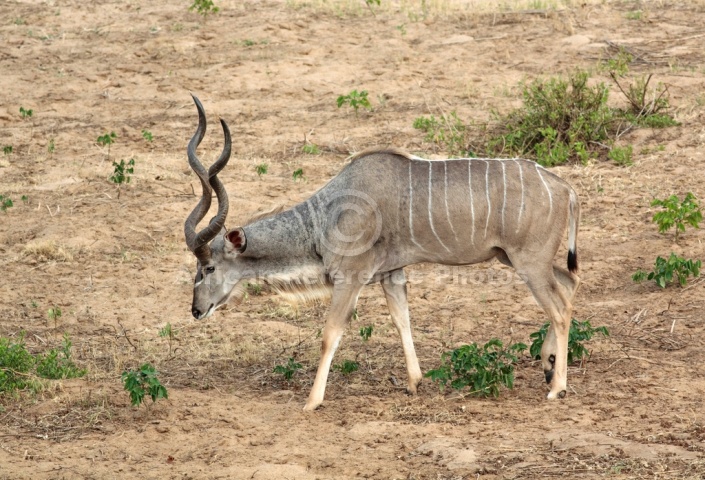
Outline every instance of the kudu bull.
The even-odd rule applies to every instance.
[[[289,209],[231,230],[224,229],[228,208],[228,196],[217,174],[228,164],[232,139],[226,123],[221,119],[226,144],[218,160],[206,171],[195,152],[206,132],[206,116],[200,101],[194,96],[200,123],[187,148],[190,165],[200,179],[203,195],[185,223],[186,243],[198,260],[192,309],[195,319],[205,318],[231,299],[242,295],[246,280],[256,279],[272,284],[274,288],[289,295],[312,299],[324,289],[332,298],[323,333],[321,358],[313,386],[304,408],[311,411],[321,405],[332,360],[363,286],[375,282],[381,282],[394,325],[400,334],[407,367],[409,393],[415,393],[422,376],[412,339],[404,267],[424,261],[449,265],[468,265],[496,258],[501,262],[515,268],[551,321],[541,354],[546,380],[550,385],[549,399],[565,396],[567,381],[567,346],[573,299],[580,282],[576,274],[579,203],[575,191],[563,180],[530,160],[462,159],[428,161],[394,149],[367,151],[357,155],[342,171],[309,199]],[[552,263],[565,234],[568,227],[568,270]],[[196,234],[195,228],[208,212],[213,190],[218,200],[218,213],[205,228]]]

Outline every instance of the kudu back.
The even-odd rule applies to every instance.
[[[206,117],[200,101],[193,96],[198,112],[199,126],[188,146],[189,163],[201,181],[202,198],[185,223],[186,243],[198,260],[192,308],[193,317],[203,319],[233,298],[241,296],[248,279],[269,283],[283,295],[305,300],[332,297],[323,332],[322,353],[314,383],[304,410],[313,410],[322,403],[332,359],[353,312],[361,289],[369,283],[380,282],[394,323],[401,337],[408,375],[408,392],[415,393],[422,376],[411,335],[404,266],[425,262],[466,266],[494,258],[515,268],[549,318],[550,327],[540,354],[551,399],[565,396],[567,382],[567,345],[573,298],[579,286],[577,252],[579,201],[575,192],[565,181],[531,161],[519,159],[479,159],[425,160],[395,149],[371,150],[355,155],[347,166],[309,199],[287,210],[234,229],[224,229],[228,208],[227,193],[217,176],[230,158],[231,140],[226,122],[220,120],[226,138],[223,153],[207,171],[198,159],[195,151],[206,132]],[[213,191],[218,199],[218,215],[199,233],[194,230],[209,209]],[[568,229],[568,269],[553,265],[553,259]]]

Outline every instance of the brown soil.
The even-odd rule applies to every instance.
[[[10,2],[0,4],[0,144],[13,146],[12,154],[0,156],[0,194],[13,198],[15,206],[0,214],[0,334],[15,337],[24,329],[27,346],[34,353],[58,346],[65,331],[72,338],[75,361],[89,372],[83,379],[51,382],[41,394],[1,399],[0,478],[412,478],[704,478],[705,458],[703,282],[691,280],[687,288],[632,283],[631,273],[674,251],[688,258],[705,258],[704,233],[690,228],[677,246],[651,223],[650,199],[690,191],[705,199],[702,153],[705,141],[705,62],[703,2],[593,2],[556,10],[521,10],[534,1],[504,13],[484,2],[402,2],[383,0],[374,17],[362,1],[216,1],[222,11],[205,19],[187,10],[188,2],[78,1]],[[488,122],[493,108],[504,113],[521,104],[520,81],[586,68],[607,83],[598,61],[614,55],[618,44],[635,53],[632,75],[648,75],[668,86],[674,115],[683,125],[662,130],[640,129],[623,134],[619,144],[634,144],[635,165],[626,169],[607,161],[555,168],[581,195],[582,219],[579,240],[582,282],[574,317],[609,327],[611,336],[590,341],[591,360],[569,369],[569,395],[562,401],[547,403],[541,366],[525,356],[518,366],[516,385],[498,398],[481,399],[445,392],[425,379],[418,396],[406,396],[404,358],[379,287],[369,287],[360,300],[359,313],[334,360],[357,359],[362,368],[350,376],[332,372],[324,406],[310,415],[301,411],[315,374],[325,305],[292,310],[266,289],[200,323],[189,316],[195,260],[183,244],[183,221],[197,201],[184,149],[198,122],[189,91],[200,96],[212,125],[198,153],[209,163],[222,148],[216,116],[227,119],[234,134],[234,155],[222,176],[231,198],[229,225],[241,223],[256,210],[303,200],[345,165],[348,154],[368,147],[392,145],[432,157],[447,154],[411,126],[417,116],[455,112],[465,121]],[[521,282],[490,281],[463,285],[433,265],[411,266],[410,305],[416,343],[423,370],[438,366],[440,353],[460,344],[494,338],[526,342],[546,319]],[[154,363],[170,399],[132,408],[119,380],[122,370]],[[119,193],[108,180],[114,160],[135,158],[134,180]],[[355,89],[370,91],[371,112],[336,108],[336,97]],[[462,278],[507,277],[507,272],[496,263],[460,268]],[[305,366],[289,384],[271,370],[293,356]],[[97,137],[113,130],[118,135],[110,150],[95,143]],[[171,345],[157,333],[169,321],[177,334]],[[372,340],[363,343],[356,330],[374,324]],[[301,152],[305,139],[321,147],[317,156]],[[258,179],[253,167],[268,162],[269,172]],[[56,321],[46,319],[51,306],[64,312]],[[295,169],[302,167],[306,181],[291,180]],[[34,110],[31,118],[21,119],[19,107]],[[142,129],[152,131],[153,142],[142,139]],[[622,101],[612,86],[614,104]]]

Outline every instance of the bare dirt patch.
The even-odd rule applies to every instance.
[[[682,289],[633,284],[629,275],[673,251],[690,258],[705,258],[704,233],[690,230],[676,246],[651,223],[650,199],[691,191],[702,199],[705,114],[702,2],[594,2],[544,11],[521,6],[505,13],[482,2],[383,2],[374,16],[362,2],[220,1],[221,13],[204,19],[187,10],[188,2],[11,1],[0,4],[0,146],[13,146],[11,154],[0,154],[0,195],[11,196],[16,205],[0,215],[0,335],[15,336],[23,329],[32,352],[59,345],[64,331],[73,339],[75,360],[90,371],[84,379],[54,382],[40,395],[1,400],[0,478],[539,478],[703,478],[705,474],[703,281]],[[406,395],[404,358],[379,287],[369,287],[360,300],[359,313],[335,360],[357,359],[362,369],[350,376],[332,372],[323,408],[310,415],[300,411],[315,375],[325,305],[291,310],[266,290],[198,324],[189,317],[194,260],[183,242],[183,221],[197,201],[184,150],[198,120],[188,92],[195,92],[205,104],[212,125],[199,152],[211,162],[222,146],[216,116],[226,118],[233,132],[234,156],[221,176],[231,197],[229,225],[241,223],[257,210],[299,202],[338,172],[349,153],[373,146],[398,146],[423,155],[444,154],[411,127],[416,117],[455,111],[464,121],[489,122],[492,109],[505,112],[521,103],[519,81],[585,68],[595,70],[600,59],[612,56],[616,44],[636,54],[632,69],[668,84],[679,127],[631,131],[620,140],[634,145],[635,165],[627,169],[605,162],[555,168],[581,195],[582,221],[579,239],[582,284],[574,316],[608,327],[612,336],[591,342],[592,358],[583,368],[570,367],[568,398],[548,404],[540,365],[525,358],[518,367],[516,388],[493,400],[442,394],[426,380],[415,398]],[[500,338],[526,342],[545,320],[521,282],[455,283],[433,265],[410,266],[416,280],[409,288],[414,334],[423,370],[438,366],[440,353],[460,343]],[[152,361],[169,391],[169,400],[135,409],[120,385],[120,372]],[[135,175],[119,196],[109,180],[114,160],[135,158]],[[355,89],[368,91],[374,108],[371,112],[336,108],[336,98]],[[507,277],[502,267],[495,263],[461,268],[463,278]],[[272,372],[273,366],[294,356],[305,368],[288,384]],[[177,333],[171,346],[156,333],[169,321]],[[114,131],[118,137],[110,149],[96,145],[96,137]],[[365,324],[374,324],[373,338],[365,344],[355,332]],[[306,140],[321,147],[316,155],[301,152]],[[270,171],[259,179],[254,166],[266,161]],[[55,323],[45,313],[55,306],[64,313]],[[292,181],[293,170],[304,170],[305,181]],[[33,116],[22,120],[18,108],[33,109]],[[143,138],[142,129],[154,134],[152,143]]]

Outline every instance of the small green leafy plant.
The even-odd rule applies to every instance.
[[[142,136],[146,141],[151,142],[153,141],[153,134],[149,131],[145,129],[142,129],[141,132]]]
[[[61,318],[62,314],[60,307],[56,306],[52,307],[47,310],[47,317],[49,321],[53,321],[56,328],[58,320]]]
[[[316,144],[310,143],[306,143],[302,148],[303,153],[309,154],[312,155],[316,155],[320,154],[320,149]]]
[[[263,290],[262,285],[257,283],[247,283],[247,292],[252,295],[257,296],[261,295]]]
[[[162,385],[157,376],[157,372],[151,364],[145,363],[138,371],[128,370],[123,372],[121,377],[124,388],[129,394],[133,406],[137,406],[141,405],[146,395],[149,395],[153,403],[161,398],[168,399],[168,390]]]
[[[132,174],[134,173],[135,160],[133,158],[126,162],[122,158],[120,163],[113,161],[113,165],[114,169],[113,175],[109,176],[110,181],[117,185],[118,189],[118,200],[120,197],[121,185],[130,183]]]
[[[656,258],[654,269],[650,272],[646,272],[639,270],[632,275],[632,281],[639,283],[646,279],[653,280],[659,287],[664,288],[676,279],[681,287],[686,287],[687,279],[692,275],[695,279],[699,276],[701,265],[701,260],[684,259],[672,252],[669,258],[665,259],[660,256]]]
[[[10,155],[13,151],[13,147],[10,145],[5,145],[7,146],[3,146],[3,154],[6,155]]]
[[[55,142],[54,138],[50,138],[50,139],[47,145],[47,152],[52,156],[55,150]]]
[[[614,74],[620,77],[625,76],[629,71],[629,64],[633,61],[633,57],[629,52],[622,48],[620,48],[616,55],[601,62],[599,66],[599,70],[604,73]]]
[[[255,170],[261,180],[262,175],[264,175],[268,173],[268,164],[266,163],[261,163],[255,166]]]
[[[413,128],[423,131],[426,135],[424,139],[446,149],[450,155],[473,156],[467,147],[467,138],[466,140],[467,128],[453,110],[448,117],[444,115],[440,120],[432,115],[428,117],[422,116],[415,119],[413,123]]]
[[[36,372],[40,377],[50,379],[61,379],[78,378],[84,376],[87,370],[83,369],[79,369],[74,363],[71,358],[71,351],[72,343],[68,334],[64,334],[62,343],[60,349],[52,349],[47,353],[37,359]]]
[[[345,375],[349,375],[359,370],[359,366],[358,362],[353,361],[349,360],[344,360],[342,364],[337,364],[333,366],[333,369],[338,371]]]
[[[361,327],[359,331],[359,334],[362,339],[366,342],[367,340],[368,342],[371,337],[373,332],[373,325],[366,325],[368,326]]]
[[[641,20],[643,16],[643,11],[641,10],[633,10],[635,11],[630,11],[625,14],[625,17],[629,20]]]
[[[9,208],[13,207],[13,202],[10,198],[6,196],[0,195],[0,211],[4,212]]]
[[[39,378],[54,379],[80,378],[86,373],[86,369],[81,369],[76,366],[71,358],[71,352],[72,344],[67,334],[64,335],[60,349],[52,349],[44,354],[33,355],[28,351],[24,342],[24,332],[20,332],[19,341],[14,342],[7,338],[0,338],[0,394],[28,388],[35,392],[43,388]]]
[[[293,180],[296,181],[304,180],[305,179],[303,170],[304,169],[300,168],[296,170],[295,170],[292,175]]]
[[[0,394],[7,393],[28,388],[35,390],[39,388],[38,384],[32,377],[31,373],[36,361],[33,355],[27,351],[24,341],[24,332],[21,332],[18,342],[13,342],[8,338],[0,337]]]
[[[600,334],[606,337],[609,333],[606,327],[592,327],[588,320],[581,322],[572,317],[569,331],[568,354],[568,364],[573,364],[581,360],[585,357],[589,357],[590,353],[582,343],[592,339],[595,334]],[[532,341],[529,351],[532,358],[537,359],[541,359],[541,349],[545,340],[550,324],[546,323],[536,332],[529,335]]]
[[[675,194],[665,199],[655,199],[651,202],[651,206],[663,207],[662,211],[658,212],[653,216],[652,221],[657,224],[660,233],[665,233],[675,226],[675,242],[678,242],[679,232],[685,232],[686,225],[690,225],[694,228],[699,228],[699,222],[702,221],[702,212],[697,202],[697,198],[689,191],[682,202]]]
[[[454,389],[459,390],[470,388],[471,395],[498,397],[502,386],[511,389],[514,383],[514,366],[518,360],[518,355],[528,347],[522,343],[515,343],[505,348],[501,340],[494,338],[481,347],[476,344],[462,346],[452,351],[445,352],[441,357],[441,366],[437,369],[428,371],[424,377],[430,377],[433,382],[438,382],[443,390],[448,384]]]
[[[168,322],[163,328],[158,331],[159,337],[167,339],[169,348],[169,356],[172,352],[172,344],[175,339],[176,335],[173,329],[171,324]]]
[[[625,89],[619,80],[620,75],[615,72],[610,72],[611,77],[620,90],[627,99],[629,103],[629,109],[625,113],[625,118],[636,125],[654,128],[662,128],[679,125],[679,123],[666,113],[670,106],[668,98],[668,88],[659,82],[654,88],[649,89],[649,84],[654,74],[638,77],[631,83]]]
[[[26,119],[31,118],[33,114],[33,110],[31,109],[25,109],[25,108],[21,106],[19,109],[20,114],[22,118],[22,119]]]
[[[110,153],[111,144],[115,143],[117,136],[114,131],[113,132],[107,133],[101,136],[97,137],[97,143],[103,147],[108,146],[108,151],[107,156],[109,159]]]
[[[628,145],[624,147],[613,147],[609,152],[607,156],[618,164],[624,166],[628,166],[633,164],[632,159],[633,149],[632,145]]]
[[[285,380],[290,381],[293,377],[297,370],[304,368],[300,363],[296,362],[291,356],[286,365],[276,365],[273,370],[273,373],[279,374],[283,376]]]
[[[189,8],[189,11],[194,11],[194,10],[205,18],[210,14],[214,14],[218,12],[219,8],[214,4],[212,0],[194,0],[192,4]]]
[[[345,95],[340,95],[337,99],[337,105],[339,109],[344,105],[348,104],[354,110],[357,117],[359,107],[362,107],[368,110],[371,110],[371,105],[368,99],[368,93],[365,89],[359,92],[356,90],[352,90],[349,94]]]

